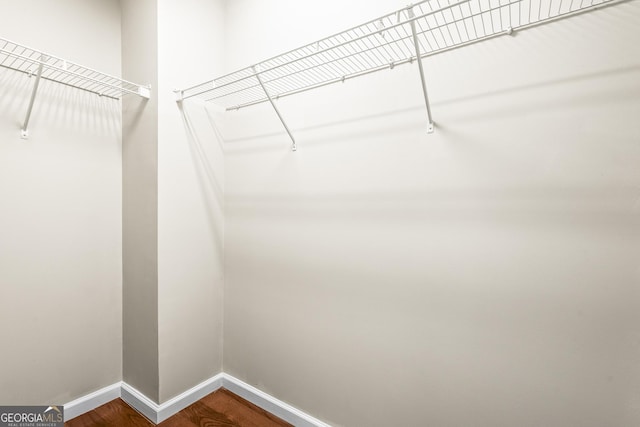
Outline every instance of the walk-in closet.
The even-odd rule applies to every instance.
[[[640,422],[640,4],[636,0],[359,0],[0,0],[0,426],[41,419],[55,427],[130,426],[463,427],[637,427]]]

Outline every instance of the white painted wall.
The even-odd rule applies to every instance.
[[[425,62],[437,131],[428,136],[416,65],[406,66],[278,101],[298,141],[298,152],[290,153],[288,138],[268,104],[225,115],[225,248],[224,371],[332,424],[346,426],[465,426],[630,427],[640,424],[640,167],[640,52],[635,45],[640,36],[640,3],[629,3],[433,57]],[[317,2],[238,0],[227,3],[227,70],[247,65],[404,5],[398,1]]]
[[[203,105],[193,102],[177,105],[173,89],[187,87],[221,74],[224,42],[224,2],[205,0],[172,1],[160,0],[158,6],[158,280],[160,404],[222,371],[222,310],[224,229],[223,210],[224,166],[222,146],[212,125],[216,112],[207,113]]]
[[[123,101],[122,149],[123,203],[123,342],[122,347],[123,381],[154,401],[159,399],[159,377],[158,248],[158,49],[157,0],[121,0],[122,26],[122,78],[152,86],[149,100],[134,96],[125,97]]]
[[[20,128],[25,116],[33,81],[24,75],[0,67],[0,340],[1,344],[0,385],[0,404],[61,404],[121,379],[122,324],[121,153],[120,102],[42,80],[30,124],[30,140],[20,139]],[[1,0],[0,5],[0,36],[114,75],[120,75],[120,9],[118,0],[62,0],[53,2]]]

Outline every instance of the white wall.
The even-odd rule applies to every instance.
[[[123,381],[132,386],[154,401],[159,399],[159,374],[158,251],[158,46],[157,0],[121,0],[122,24],[122,69],[123,79],[151,85],[151,95],[149,99],[129,95],[123,99],[122,151],[123,189],[123,353]]]
[[[425,63],[437,130],[428,136],[416,65],[406,66],[278,101],[282,112],[298,139],[298,152],[290,152],[288,138],[268,104],[225,115],[225,247],[224,370],[332,424],[347,426],[530,426],[565,427],[634,426],[640,424],[640,273],[638,256],[640,249],[640,129],[636,124],[640,111],[640,4],[632,2],[429,58]],[[227,3],[227,65],[229,70],[252,63],[381,14],[405,3],[389,1],[317,2],[238,0]]]
[[[202,105],[192,102],[178,105],[173,90],[194,85],[221,73],[224,38],[224,2],[206,0],[158,1],[158,120],[158,282],[160,403],[222,372],[222,313],[224,224],[223,217],[223,153],[212,124],[216,112],[207,113]]]
[[[0,340],[1,344],[0,399],[1,404],[24,404],[63,403],[120,380],[122,340],[121,327],[122,256],[121,247],[121,131],[119,102],[46,81],[41,82],[30,123],[30,139],[20,139],[20,128],[25,117],[33,80],[21,74],[0,67]],[[63,0],[54,2],[1,0],[0,5],[0,36],[114,75],[120,74],[120,8],[117,0]]]
[[[220,372],[222,365],[223,219],[223,153],[212,124],[213,112],[210,116],[202,105],[190,103],[184,107],[176,102],[174,88],[183,88],[221,72],[224,28],[223,24],[224,2],[199,0],[184,2],[134,0],[123,2],[123,59],[125,73],[152,76],[152,96],[147,104],[134,99],[124,105],[125,235],[124,244],[124,380],[160,404]]]

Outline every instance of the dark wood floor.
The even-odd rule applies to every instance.
[[[291,425],[225,389],[220,389],[186,408],[158,425],[159,427],[278,427]],[[128,405],[122,400],[118,398],[89,412],[79,416],[65,423],[65,427],[108,427],[112,426],[125,427],[154,427],[152,423]]]

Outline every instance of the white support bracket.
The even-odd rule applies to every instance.
[[[256,70],[255,66],[253,66],[252,69],[255,77],[262,88],[265,94],[275,111],[278,117],[292,141],[292,152],[297,150],[296,142],[291,132],[280,113],[276,105],[264,84],[259,74]]]
[[[151,93],[151,87],[150,85],[148,86],[139,86],[138,89],[138,95],[146,99],[150,99]]]
[[[423,93],[424,98],[427,112],[428,124],[427,133],[434,133],[434,122],[432,117],[425,79],[420,46],[417,34],[415,20],[411,20],[410,23],[412,34],[416,55],[418,65],[420,74]],[[411,19],[415,17],[412,7],[407,8],[409,19]]]
[[[36,77],[33,88],[27,112],[25,120],[21,130],[21,135],[22,139],[28,139],[29,135],[28,130],[28,126],[34,103],[40,81],[43,68],[43,65],[46,60],[44,57],[42,57],[37,70]]]

